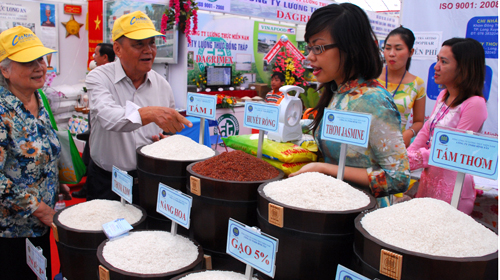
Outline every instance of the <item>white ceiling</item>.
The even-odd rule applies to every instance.
[[[350,2],[351,3],[357,5],[363,9],[365,10],[372,11],[399,11],[400,9],[401,1],[399,0],[349,0],[345,1],[341,0],[335,0],[335,2],[340,3]]]

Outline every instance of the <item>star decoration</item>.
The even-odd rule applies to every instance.
[[[99,20],[99,16],[97,14],[97,18],[94,22],[96,25],[95,30],[100,29],[100,26],[101,20]]]
[[[80,28],[85,24],[78,23],[74,18],[74,14],[73,16],[72,14],[70,20],[66,22],[62,22],[63,26],[65,26],[66,30],[66,38],[70,36],[70,35],[74,35],[79,38],[80,38],[79,33]]]

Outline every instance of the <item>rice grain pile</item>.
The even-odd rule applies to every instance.
[[[180,135],[173,135],[165,138],[143,147],[141,150],[142,153],[149,156],[157,158],[173,160],[197,160],[212,157],[215,153],[213,150],[204,145],[199,144],[188,137]]]
[[[119,218],[123,218],[131,225],[139,221],[142,217],[142,211],[134,206],[129,204],[122,206],[119,201],[103,200],[97,199],[78,204],[63,210],[59,215],[59,220],[62,224],[71,228],[81,230],[96,231],[103,230],[102,225],[106,223],[110,222]]]
[[[381,241],[400,248],[415,252],[437,256],[452,257],[477,257],[496,252],[498,248],[498,236],[466,214],[456,209],[446,202],[431,198],[417,198],[385,208],[381,208],[367,214],[361,220],[362,227],[370,234]]]
[[[104,258],[108,263],[117,268],[128,272],[144,274],[156,274],[165,273],[183,268],[193,263],[198,257],[198,248],[193,242],[186,238],[179,235],[174,236],[170,233],[165,231],[141,231],[137,232],[132,232],[127,236],[112,241],[108,241],[104,247],[102,254]]]
[[[239,150],[229,152],[225,152],[201,162],[196,163],[192,168],[193,171],[201,175],[216,179],[234,181],[262,181],[274,178],[280,174],[278,170],[268,163],[244,152]]]
[[[195,273],[192,273],[186,276],[179,279],[180,280],[246,280],[249,278],[246,278],[244,274],[234,272],[230,271],[219,271],[215,270],[209,271],[207,269],[207,271]],[[258,280],[257,278],[253,277],[252,276],[252,280]]]
[[[287,205],[305,209],[325,211],[344,211],[358,209],[367,206],[370,202],[369,196],[363,192],[354,188],[348,184],[335,178],[316,172],[306,172],[290,178],[269,183],[263,188],[264,194],[272,199]]]

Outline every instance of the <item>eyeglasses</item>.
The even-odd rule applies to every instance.
[[[336,44],[328,44],[326,45],[321,45],[307,46],[305,47],[306,55],[307,55],[312,51],[313,54],[318,55],[329,49],[338,47],[338,45]]]

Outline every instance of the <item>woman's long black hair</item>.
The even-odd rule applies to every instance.
[[[383,65],[381,55],[376,40],[376,36],[372,29],[368,18],[365,12],[357,6],[349,3],[344,3],[340,4],[332,4],[321,8],[315,11],[306,25],[305,40],[307,43],[312,36],[325,30],[328,30],[334,42],[338,45],[340,56],[340,62],[339,67],[343,68],[344,78],[343,83],[360,78],[364,78],[366,80],[375,79],[380,75]],[[313,109],[317,110],[317,114],[310,126],[314,132],[319,124],[323,116],[325,107],[327,107],[337,89],[337,85],[335,81],[331,81],[322,85],[323,91],[317,106]]]

